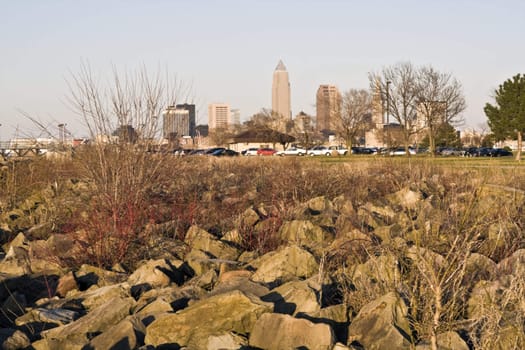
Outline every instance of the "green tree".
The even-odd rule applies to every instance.
[[[434,147],[461,147],[461,142],[458,131],[449,123],[443,123],[434,130]],[[420,145],[424,147],[429,147],[430,142],[430,138],[428,134],[422,140]]]
[[[516,156],[516,160],[521,161],[522,139],[525,130],[525,75],[518,74],[504,82],[495,92],[495,104],[486,103],[484,110],[488,120],[488,124],[496,140],[501,140],[512,137],[516,137],[518,142],[518,150]]]

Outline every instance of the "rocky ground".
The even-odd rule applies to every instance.
[[[243,250],[241,230],[216,234],[192,225],[182,241],[153,235],[157,249],[152,259],[141,262],[132,272],[119,264],[109,271],[88,265],[73,269],[61,265],[70,255],[82,253],[82,243],[68,235],[55,234],[44,240],[28,240],[22,232],[4,246],[0,267],[0,340],[3,349],[332,349],[431,349],[433,339],[440,349],[489,348],[489,344],[497,344],[499,349],[514,349],[523,346],[524,299],[521,290],[525,268],[525,250],[515,248],[497,262],[493,252],[503,245],[510,233],[524,234],[512,221],[494,220],[476,230],[444,229],[449,215],[470,210],[474,216],[511,198],[517,203],[523,203],[523,198],[501,191],[486,190],[483,195],[482,206],[471,206],[469,201],[457,204],[458,208],[445,208],[437,198],[443,195],[441,186],[428,184],[426,186],[406,187],[381,200],[356,206],[344,196],[314,198],[296,207],[292,219],[282,222],[278,230],[279,249],[265,252]],[[268,223],[267,207],[249,207],[238,219],[239,227],[252,227],[255,235]],[[477,220],[469,220],[470,228]]]

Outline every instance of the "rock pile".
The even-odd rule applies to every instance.
[[[3,349],[207,349],[421,349],[430,349],[430,338],[416,330],[410,311],[414,306],[404,274],[413,262],[422,257],[430,257],[434,264],[445,264],[443,252],[426,250],[417,241],[431,232],[442,209],[436,208],[431,197],[419,190],[406,188],[381,201],[357,206],[341,196],[332,200],[323,197],[315,198],[297,208],[293,220],[284,222],[279,231],[280,248],[262,255],[240,249],[238,233],[230,232],[220,238],[194,225],[186,232],[184,254],[145,261],[128,273],[116,268],[111,271],[85,265],[74,271],[65,269],[53,258],[77,248],[75,242],[57,234],[44,241],[27,241],[22,233],[4,247],[5,256],[0,263],[0,340]],[[458,317],[458,321],[483,317],[485,310],[500,310],[508,326],[494,336],[502,338],[501,349],[511,349],[521,335],[516,335],[508,311],[499,300],[505,297],[503,290],[510,285],[518,272],[523,271],[523,251],[518,251],[498,265],[482,253],[469,255],[466,268],[476,280],[468,304],[468,314]],[[460,333],[442,328],[436,338],[440,349],[468,349],[466,332]],[[250,207],[239,220],[245,225],[260,225],[266,220]]]

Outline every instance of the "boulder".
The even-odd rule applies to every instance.
[[[209,336],[206,348],[208,350],[233,350],[244,349],[248,345],[248,341],[243,337],[239,336],[239,335],[232,332],[229,332],[224,334],[218,335],[213,335]]]
[[[280,229],[279,234],[280,239],[286,242],[309,245],[313,243],[320,243],[328,239],[330,235],[323,230],[320,226],[314,225],[311,221],[305,220],[294,220],[283,223]]]
[[[257,319],[264,313],[270,312],[272,308],[271,304],[263,302],[255,296],[248,295],[238,291],[231,292],[217,295],[198,301],[184,309],[174,314],[167,314],[160,316],[147,327],[146,331],[145,344],[156,346],[171,344],[194,349],[206,349],[209,336],[230,332],[242,335],[248,334],[252,329]]]
[[[59,308],[55,309],[33,308],[27,313],[17,318],[15,322],[17,326],[21,326],[32,323],[42,323],[53,324],[57,326],[62,326],[70,323],[74,321],[80,317],[80,314],[78,312],[71,310]]]
[[[163,259],[159,259],[157,260],[149,260],[136,269],[129,277],[127,281],[131,286],[143,284],[148,284],[155,288],[162,288],[168,286],[173,282],[181,285],[185,279],[187,274],[184,270],[179,268],[183,265],[183,262],[178,260],[174,261]]]
[[[316,290],[310,287],[308,281],[292,281],[273,289],[266,295],[260,298],[264,301],[271,302],[274,304],[274,312],[284,314],[295,315],[299,313],[317,313],[320,309],[320,305],[318,301],[319,297]]]
[[[348,328],[349,324],[348,313],[348,307],[344,304],[337,304],[339,305],[334,305],[323,308],[315,312],[305,313],[299,313],[295,316],[298,318],[303,318],[308,320],[314,323],[320,323],[329,325],[333,331],[335,337],[338,342],[346,343],[348,336]]]
[[[145,328],[141,321],[132,316],[129,316],[117,324],[111,327],[101,334],[92,339],[87,347],[89,349],[95,350],[118,349],[135,349],[142,345],[144,340]]]
[[[283,248],[277,251],[270,252],[249,264],[257,268],[256,272],[252,276],[252,281],[269,284],[279,284],[298,279],[302,279],[310,277],[318,273],[319,267],[313,255],[304,249],[294,245]]]
[[[236,260],[240,253],[236,248],[223,241],[220,240],[211,234],[197,226],[191,226],[187,232],[184,241],[193,249],[202,250],[214,258],[228,260]]]
[[[0,328],[0,348],[4,350],[9,350],[24,349],[28,348],[31,344],[30,340],[26,334],[19,330],[12,329],[8,328]]]
[[[246,294],[252,294],[258,297],[261,297],[268,294],[270,292],[268,288],[258,283],[251,281],[250,278],[253,273],[249,271],[245,270],[236,270],[223,273],[219,276],[218,282],[210,293],[210,295],[215,295],[230,292],[237,290],[242,292]]]
[[[335,341],[331,328],[325,324],[315,324],[305,319],[298,319],[288,315],[272,313],[266,313],[259,318],[255,324],[250,334],[249,341],[250,346],[269,350],[292,349],[327,350],[331,349]]]
[[[71,298],[77,298],[82,299],[81,303],[85,309],[89,310],[97,308],[101,305],[106,304],[110,300],[116,298],[120,298],[120,299],[129,297],[129,293],[128,286],[124,284],[120,284],[116,285],[112,285],[98,288],[93,287],[93,288],[87,291],[71,295]]]
[[[387,253],[379,256],[371,256],[365,263],[361,264],[355,265],[352,272],[352,282],[357,290],[366,290],[378,285],[383,286],[393,286],[397,284],[401,277],[398,265],[398,260],[394,255]]]
[[[462,338],[456,332],[450,331],[449,332],[441,333],[437,335],[437,340],[438,350],[469,350],[468,346]],[[416,350],[431,350],[431,345],[427,343],[423,343],[416,346]]]
[[[402,299],[394,293],[391,292],[363,306],[351,323],[348,329],[349,338],[348,343],[359,342],[366,350],[385,349],[410,349],[410,336],[411,332],[408,317],[408,308]]]
[[[75,272],[75,276],[81,290],[87,289],[92,285],[96,285],[101,287],[116,284],[125,281],[128,276],[124,273],[106,270],[101,268],[86,264],[84,264]]]
[[[62,344],[68,344],[69,342],[77,344],[87,344],[89,340],[89,335],[92,334],[102,333],[118,323],[130,314],[130,310],[134,306],[135,302],[131,297],[128,298],[113,298],[92,310],[88,314],[69,324],[41,332],[42,337],[46,339],[58,341],[60,345],[56,348],[62,348]]]

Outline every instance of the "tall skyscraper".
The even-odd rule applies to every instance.
[[[228,104],[220,103],[213,103],[208,105],[208,124],[210,130],[218,128],[228,128],[230,120],[230,107]]]
[[[337,87],[333,85],[320,85],[317,92],[316,99],[317,114],[316,119],[316,131],[327,131],[331,130],[335,118],[338,118],[341,112],[342,97]]]
[[[163,119],[163,138],[168,139],[176,138],[184,136],[190,136],[190,114],[188,110],[175,107],[176,106],[170,106],[162,113]]]
[[[284,121],[291,120],[292,116],[291,107],[290,86],[288,73],[281,59],[274,71],[273,75],[272,92],[272,111],[276,113],[282,117]]]
[[[196,118],[196,113],[195,104],[191,104],[185,103],[183,104],[177,104],[176,107],[178,109],[187,110],[189,114],[189,132],[186,136],[195,136]]]

